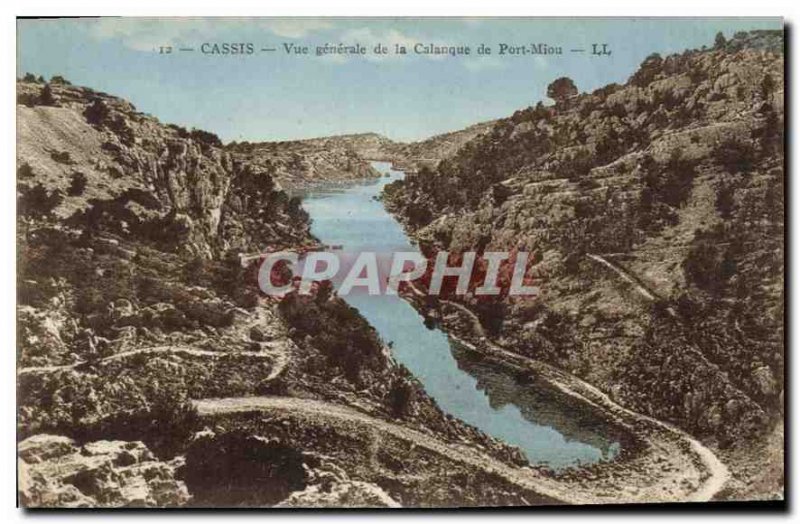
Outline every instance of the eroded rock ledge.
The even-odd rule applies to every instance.
[[[62,436],[40,434],[28,438],[18,444],[19,503],[27,507],[157,507],[183,505],[189,500],[190,496],[183,482],[175,479],[175,470],[180,461],[159,461],[142,442],[111,441],[101,440],[79,446],[72,439]]]

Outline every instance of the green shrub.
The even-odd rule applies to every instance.
[[[19,215],[31,218],[45,218],[50,216],[55,208],[59,206],[63,201],[63,195],[59,189],[48,191],[42,184],[38,184],[31,188],[23,187],[18,190],[17,211]]]
[[[686,281],[702,290],[714,295],[721,294],[725,289],[730,279],[736,274],[737,264],[732,251],[729,247],[719,245],[719,236],[710,232],[701,232],[696,236],[682,265]]]
[[[755,150],[750,142],[741,140],[734,138],[729,138],[718,145],[713,152],[713,157],[717,163],[723,167],[729,174],[742,173],[748,173],[752,168],[756,160]]]
[[[109,117],[110,111],[106,103],[101,98],[94,98],[91,104],[87,106],[83,113],[84,116],[89,124],[97,126],[101,126]]]
[[[26,162],[20,165],[17,171],[17,179],[28,179],[33,177],[34,173],[32,167]]]
[[[47,106],[56,106],[57,104],[56,100],[52,92],[52,90],[49,84],[45,84],[39,96],[38,105]]]
[[[81,172],[76,172],[72,174],[70,185],[67,192],[68,196],[79,196],[83,194],[87,185],[88,180],[85,174]]]

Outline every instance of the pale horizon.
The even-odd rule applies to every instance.
[[[123,98],[163,122],[215,132],[225,143],[290,141],[350,134],[376,133],[398,142],[413,142],[507,116],[520,109],[546,101],[546,85],[559,76],[570,76],[581,92],[589,92],[610,83],[624,83],[649,53],[667,54],[712,45],[718,30],[729,38],[737,31],[783,28],[781,18],[625,19],[584,19],[579,34],[570,34],[575,22],[567,19],[495,19],[490,23],[478,18],[417,19],[358,18],[164,19],[79,18],[71,19],[18,19],[18,77],[28,72],[47,78],[60,74],[73,83]],[[359,42],[370,48],[378,44],[471,45],[472,56],[294,56],[283,53],[283,45],[307,46]],[[195,51],[164,56],[157,53],[160,46],[197,48],[205,43],[247,42],[276,49],[274,53],[246,56],[209,56]],[[474,50],[481,42],[490,46],[541,43],[563,47],[564,55],[477,57]],[[614,55],[603,58],[568,53],[570,47],[588,48],[595,42],[607,42]]]

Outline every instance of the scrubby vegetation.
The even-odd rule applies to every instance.
[[[194,505],[214,507],[229,507],[233,506],[258,507],[275,504],[286,498],[292,491],[301,490],[306,487],[308,474],[304,466],[304,458],[301,451],[286,444],[273,440],[268,441],[243,431],[233,431],[221,435],[205,436],[192,443],[186,454],[186,463],[182,472],[188,487],[195,496]]]
[[[309,233],[309,218],[296,197],[289,197],[276,180],[289,168],[298,178],[309,165],[345,159],[354,173],[368,164],[350,150],[317,156],[321,148],[274,147],[274,155],[292,158],[286,166],[226,149],[215,134],[162,124],[118,98],[54,78],[49,84],[28,76],[17,84],[21,126],[17,186],[17,284],[18,436],[35,449],[74,440],[75,446],[109,448],[142,449],[165,480],[144,479],[166,491],[149,503],[185,504],[191,490],[195,504],[275,504],[306,485],[310,457],[290,438],[266,442],[261,435],[281,433],[283,427],[265,421],[259,434],[242,429],[252,417],[246,416],[209,430],[195,408],[199,399],[259,396],[289,396],[355,406],[371,415],[434,433],[446,441],[476,443],[500,457],[519,459],[510,448],[443,414],[406,369],[396,364],[369,324],[322,282],[312,297],[289,296],[280,303],[258,289],[259,252],[288,249],[303,251],[317,245]],[[120,499],[130,454],[123,453],[111,472],[84,468],[78,483],[110,504]],[[50,498],[52,486],[37,476],[35,487],[54,505],[87,501],[68,485],[63,499]],[[78,469],[86,459],[69,449]],[[355,465],[357,474],[376,467],[366,463]],[[181,481],[176,483],[171,472],[181,463]],[[337,434],[327,443],[338,446],[346,437]],[[112,447],[104,441],[116,439],[129,441]],[[41,104],[42,92],[53,99]]]
[[[490,132],[472,141],[434,169],[424,169],[388,186],[383,198],[430,251],[499,251],[517,249],[544,253],[530,274],[545,291],[541,300],[506,300],[507,311],[492,309],[497,315],[487,316],[478,298],[465,299],[489,330],[519,352],[551,362],[605,388],[620,401],[728,446],[765,433],[781,413],[783,384],[783,117],[781,95],[783,64],[779,33],[755,32],[717,40],[714,48],[646,58],[625,85],[614,84],[580,96],[568,78],[556,79],[547,91],[555,106],[539,103],[498,121]],[[646,300],[616,275],[587,257],[588,253],[604,255],[652,290],[656,299]]]
[[[362,371],[379,370],[385,367],[386,356],[381,352],[381,344],[375,332],[357,311],[340,299],[332,300],[316,300],[310,296],[304,296],[292,293],[281,302],[280,310],[289,325],[297,330],[296,338],[310,337],[310,344],[319,349],[327,361],[317,363],[323,368],[327,368],[334,372],[337,370],[358,387],[363,386]]]
[[[98,165],[84,162],[86,154],[67,140],[62,148],[46,149],[31,141],[17,171],[18,362],[21,369],[63,365],[67,368],[19,375],[19,437],[46,432],[71,436],[81,442],[102,439],[144,440],[159,456],[174,457],[198,428],[190,399],[266,392],[264,380],[277,367],[277,356],[252,359],[237,353],[258,351],[262,343],[241,334],[260,297],[253,268],[242,267],[238,250],[258,250],[271,242],[284,244],[308,242],[306,214],[273,184],[269,174],[235,164],[221,152],[219,140],[206,132],[177,133],[138,113],[126,102],[54,78],[48,85],[28,75],[19,86],[23,105],[54,105],[49,97],[70,103],[43,124],[26,112],[19,118],[31,118],[42,134],[75,112],[91,126],[102,146]],[[143,179],[143,164],[157,171],[155,179]],[[247,203],[231,202],[248,190]],[[218,216],[215,227],[203,217]],[[99,163],[107,166],[108,173],[97,172]],[[255,210],[263,211],[255,218],[244,216]],[[150,350],[170,347],[165,353]]]

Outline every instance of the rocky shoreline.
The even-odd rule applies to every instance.
[[[643,493],[657,501],[711,501],[722,489],[730,476],[727,467],[718,460],[713,452],[684,432],[672,426],[621,407],[596,388],[574,376],[547,364],[507,350],[486,336],[476,315],[460,304],[440,299],[436,306],[441,327],[451,338],[477,355],[480,359],[541,386],[556,389],[560,394],[577,401],[625,435],[621,454],[610,462],[602,461],[596,464],[547,473],[562,492],[566,502],[577,504],[634,501]],[[430,303],[417,287],[409,286],[402,296],[423,314],[431,314]]]
[[[385,188],[383,200],[428,257],[438,252],[530,252],[536,256],[527,274],[543,292],[537,299],[458,297],[452,299],[481,319],[479,323],[509,352],[499,360],[531,359],[543,362],[607,393],[614,403],[681,429],[722,458],[730,469],[730,479],[717,497],[726,500],[783,498],[782,453],[784,361],[784,213],[783,90],[782,34],[778,31],[758,31],[721,39],[713,46],[665,56],[651,54],[624,84],[613,84],[582,94],[568,77],[551,83],[554,104],[522,108],[451,156]],[[457,336],[469,335],[471,323],[455,327]],[[562,97],[556,88],[567,85],[571,91]]]

